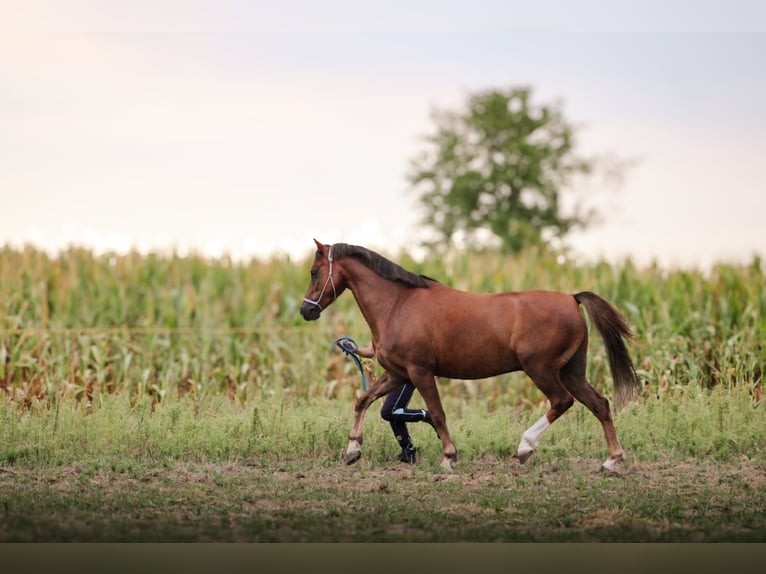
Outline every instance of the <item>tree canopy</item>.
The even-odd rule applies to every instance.
[[[577,176],[591,174],[596,162],[576,152],[573,127],[566,121],[559,104],[537,104],[533,102],[531,87],[516,87],[511,89],[482,91],[470,95],[463,110],[435,110],[432,115],[436,130],[425,138],[426,149],[412,161],[408,179],[424,210],[423,223],[436,235],[426,242],[431,247],[449,245],[457,239],[469,246],[497,245],[505,252],[517,252],[528,245],[546,243],[590,222],[592,213],[564,213],[561,206],[561,195]]]

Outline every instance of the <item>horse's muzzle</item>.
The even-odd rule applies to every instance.
[[[320,317],[321,313],[321,309],[317,305],[305,302],[300,306],[300,313],[304,320],[308,321],[312,321],[316,320]]]

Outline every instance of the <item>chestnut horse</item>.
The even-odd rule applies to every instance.
[[[522,369],[546,396],[550,404],[548,411],[523,434],[515,456],[523,463],[534,453],[543,432],[578,399],[601,421],[609,455],[601,466],[611,472],[624,458],[624,452],[618,440],[608,400],[592,387],[585,376],[589,329],[578,305],[583,306],[603,338],[618,400],[628,400],[638,388],[638,381],[624,340],[632,336],[625,319],[610,303],[592,292],[584,291],[573,295],[540,290],[491,294],[466,292],[451,288],[425,276],[414,274],[374,252],[362,247],[340,243],[326,246],[315,240],[317,249],[310,273],[310,283],[299,312],[306,321],[313,321],[348,288],[352,293],[371,331],[374,353],[384,372],[356,402],[354,422],[345,453],[347,465],[361,457],[363,419],[371,403],[410,380],[421,394],[443,445],[442,468],[451,471],[457,460],[457,451],[449,433],[435,378],[482,379]]]

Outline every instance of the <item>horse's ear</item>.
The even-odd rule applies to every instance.
[[[324,247],[324,245],[317,240],[315,238],[314,241],[316,245],[318,250],[322,251]]]

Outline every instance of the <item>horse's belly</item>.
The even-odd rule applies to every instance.
[[[442,359],[437,363],[435,376],[449,378],[470,380],[487,378],[511,372],[521,370],[521,365],[516,356],[506,352],[501,356],[488,357],[483,353],[472,353],[468,350],[460,353],[458,357]]]

